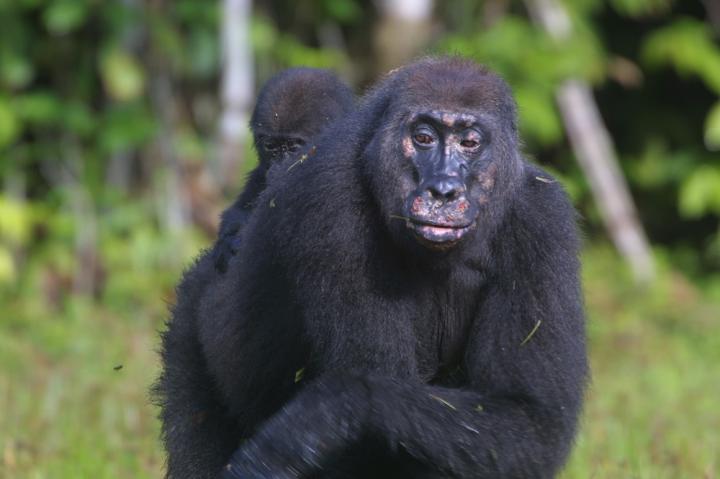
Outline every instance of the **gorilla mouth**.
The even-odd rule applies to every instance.
[[[474,222],[462,225],[442,223],[429,222],[415,219],[411,219],[408,223],[408,227],[422,240],[429,243],[430,246],[439,246],[443,247],[450,246],[462,239],[474,226]]]

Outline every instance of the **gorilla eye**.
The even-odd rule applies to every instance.
[[[269,139],[271,140],[265,140],[263,143],[264,148],[269,151],[273,152],[278,150],[281,148],[281,144],[275,140]]]
[[[423,145],[429,145],[433,143],[434,142],[434,138],[429,134],[425,133],[418,133],[414,135],[413,139],[414,139],[416,143]]]
[[[299,138],[291,138],[287,140],[287,149],[291,152],[296,152],[305,144],[304,140],[303,140]]]
[[[475,149],[479,146],[479,142],[475,140],[468,139],[466,140],[461,141],[460,145],[465,148],[471,149]]]

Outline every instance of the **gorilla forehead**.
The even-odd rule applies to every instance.
[[[468,60],[460,58],[434,58],[430,57],[397,71],[396,81],[403,85],[394,103],[398,105],[406,106],[410,105],[431,110],[485,112],[503,117],[514,124],[515,118],[515,104],[509,87],[505,81],[485,67]]]

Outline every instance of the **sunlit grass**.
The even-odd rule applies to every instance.
[[[70,308],[76,311],[54,317],[30,318],[12,327],[0,325],[0,477],[37,478],[109,478],[160,477],[162,464],[157,440],[158,426],[153,408],[149,405],[147,389],[157,372],[157,359],[154,351],[156,340],[154,330],[158,324],[157,320],[140,311],[136,318],[120,318],[102,310],[78,305]]]
[[[154,290],[138,298],[132,287],[122,288],[123,295],[105,299],[106,306],[95,306],[88,301],[72,300],[58,310],[42,304],[42,298],[26,297],[1,303],[0,332],[0,478],[161,478],[163,458],[155,409],[149,404],[148,389],[158,370],[156,332],[165,316],[165,299],[171,298],[171,283],[180,271],[166,271]],[[594,248],[584,259],[593,376],[578,444],[562,478],[585,478],[699,478],[720,478],[720,307],[710,303],[683,278],[662,268],[659,283],[646,291],[632,286],[615,257],[605,249]]]
[[[706,304],[686,279],[664,271],[657,285],[648,290],[636,289],[618,270],[617,263],[605,252],[596,251],[586,257],[586,276],[585,285],[589,316],[590,348],[593,378],[588,394],[581,434],[575,451],[563,478],[703,478],[710,479],[720,477],[720,305]]]

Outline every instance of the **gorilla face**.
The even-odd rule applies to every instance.
[[[368,103],[377,106],[370,123],[361,125],[369,134],[362,164],[366,179],[394,242],[413,254],[419,245],[421,251],[444,252],[463,250],[476,239],[487,239],[497,227],[512,199],[512,192],[517,187],[522,167],[518,149],[515,107],[509,87],[504,81],[489,71],[474,69],[466,64],[458,64],[461,73],[449,80],[445,69],[431,61],[422,68],[408,67],[399,71],[389,78],[387,87],[376,91],[377,97],[370,97]]]
[[[402,128],[402,160],[410,167],[400,168],[404,177],[402,216],[406,221],[406,228],[423,246],[433,249],[448,249],[455,246],[477,227],[482,205],[488,202],[488,195],[493,188],[495,171],[490,152],[490,133],[477,115],[452,111],[426,110],[411,113]]]
[[[306,143],[306,139],[298,136],[282,136],[277,134],[260,132],[256,134],[255,144],[261,162],[271,164],[284,161],[288,158],[296,154]]]

